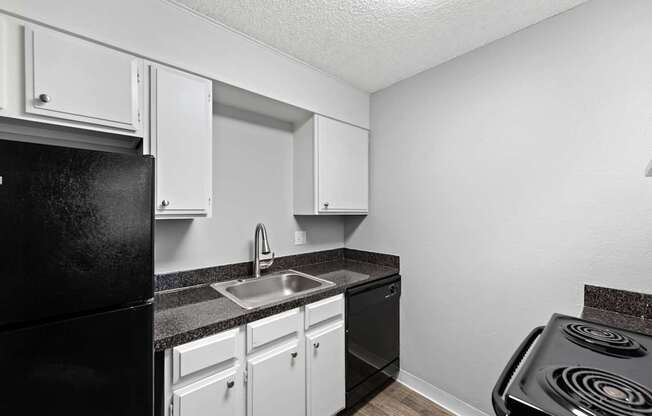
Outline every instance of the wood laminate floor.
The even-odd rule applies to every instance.
[[[352,410],[341,413],[340,416],[451,416],[451,414],[419,394],[411,390],[397,382],[392,382],[387,385],[365,404]]]

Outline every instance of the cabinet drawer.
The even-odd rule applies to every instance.
[[[248,353],[257,348],[271,342],[296,333],[299,328],[299,309],[292,310],[253,322],[247,325],[247,351]]]
[[[344,310],[344,302],[343,295],[338,295],[307,305],[305,309],[305,328],[307,329],[319,323],[338,316],[343,316]]]
[[[237,392],[241,387],[236,377],[237,367],[209,377],[173,392],[173,412],[174,416],[208,416],[221,415],[228,416],[237,414]]]
[[[174,348],[173,351],[173,384],[182,378],[199,371],[234,358],[236,357],[236,347],[237,329],[229,331],[188,343]]]

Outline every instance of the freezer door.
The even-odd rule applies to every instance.
[[[153,251],[152,247],[153,199],[153,158],[0,140],[0,277],[3,287],[0,293],[0,325],[32,321],[142,302],[153,297]]]
[[[0,404],[0,415],[132,416],[153,415],[153,306],[149,304],[140,307],[130,308],[11,331],[0,332],[0,368],[2,372],[0,388],[3,394]]]

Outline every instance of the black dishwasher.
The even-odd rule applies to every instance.
[[[351,288],[346,293],[346,404],[348,409],[359,402],[394,376],[393,372],[398,368],[400,351],[399,318],[401,287],[401,278],[399,274]]]

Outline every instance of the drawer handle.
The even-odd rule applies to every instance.
[[[51,101],[51,97],[47,94],[40,94],[39,96],[39,100],[43,103],[47,103]]]
[[[291,355],[292,358],[297,358],[298,354],[297,352],[292,352]]]
[[[233,380],[229,380],[228,382],[227,380],[227,388],[231,389],[232,388],[233,388],[235,383],[234,382]]]
[[[170,205],[170,201],[168,200],[164,200],[161,202],[161,206],[166,207]]]
[[[313,344],[314,348],[317,349],[319,348],[320,344],[321,343],[317,342]]]

